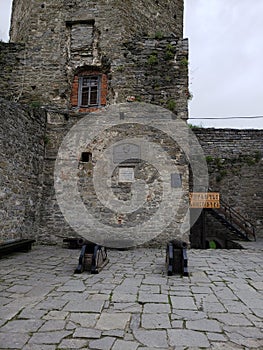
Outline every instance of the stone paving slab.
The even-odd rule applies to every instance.
[[[124,251],[109,250],[109,264],[97,275],[91,275],[85,272],[79,275],[73,273],[78,261],[79,251],[66,249],[61,247],[35,246],[31,252],[13,254],[0,259],[0,350],[51,350],[90,349],[113,350],[146,350],[157,349],[162,350],[227,349],[263,349],[263,271],[262,267],[263,245],[256,246],[257,242],[249,245],[247,250],[188,250],[190,277],[167,276],[165,268],[165,251],[161,249],[136,249]]]

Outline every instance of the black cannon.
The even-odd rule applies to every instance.
[[[63,239],[63,242],[66,243],[69,249],[77,249],[82,248],[82,246],[88,241],[84,240],[86,239],[73,237],[71,238],[67,238]]]
[[[82,273],[83,271],[87,271],[92,273],[93,274],[97,274],[108,262],[107,253],[107,249],[104,247],[88,241],[84,241],[84,244],[82,245],[81,252],[79,258],[79,262],[77,268],[75,269],[75,273],[78,274]]]
[[[188,276],[188,269],[187,248],[187,243],[179,240],[172,240],[167,244],[166,257],[166,261],[168,277],[174,274],[179,274],[183,276]]]

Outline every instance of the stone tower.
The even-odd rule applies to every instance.
[[[95,1],[73,0],[14,0],[10,33],[11,42],[25,43],[25,51],[22,57],[19,71],[15,77],[23,86],[19,92],[19,100],[23,102],[33,101],[46,106],[54,106],[71,111],[89,111],[108,104],[123,102],[130,98],[167,107],[177,113],[183,119],[187,118],[188,79],[187,68],[187,41],[183,40],[183,0],[140,0],[136,1],[102,0]],[[94,92],[91,101],[81,97],[82,89],[87,90],[91,89],[90,84],[98,85],[99,93]],[[90,76],[99,78],[92,81],[82,78]]]
[[[40,199],[40,209],[38,228],[38,240],[46,242],[53,242],[62,237],[75,234],[64,219],[57,202],[54,187],[54,170],[59,148],[66,134],[79,121],[89,117],[91,126],[95,115],[99,116],[100,121],[107,121],[109,117],[107,110],[112,106],[122,103],[137,105],[144,103],[163,107],[184,124],[188,117],[188,42],[183,37],[183,0],[139,0],[135,1],[105,0],[90,1],[78,0],[14,0],[11,23],[10,39],[17,51],[16,69],[12,73],[5,96],[10,99],[42,108],[46,112],[45,150]],[[121,174],[126,173],[145,182],[147,190],[143,210],[134,214],[115,213],[105,209],[97,199],[92,182],[93,171],[100,158],[101,151],[127,135],[127,127],[121,126],[99,134],[92,146],[87,144],[77,156],[79,161],[79,189],[86,206],[92,209],[94,215],[113,227],[120,225],[131,227],[148,219],[160,204],[156,198],[161,198],[160,176],[156,175],[154,167],[140,161],[126,164],[123,170],[117,164],[111,180],[117,197],[128,200],[131,192],[131,183],[118,183]],[[188,165],[182,150],[173,140],[164,133],[158,134],[154,128],[138,126],[134,124],[129,127],[130,136],[135,137],[139,135],[150,142],[161,142],[181,174],[168,174],[170,187],[179,182],[184,191],[183,206],[173,225],[158,242],[166,242],[170,235],[175,237],[177,233],[175,227],[183,222],[183,218],[188,202]],[[161,118],[153,112],[154,118]],[[150,113],[147,109],[144,117]],[[128,144],[129,149],[135,145]],[[148,194],[151,189],[153,195]]]

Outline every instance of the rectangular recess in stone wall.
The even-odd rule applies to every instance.
[[[80,25],[75,25],[71,27],[71,50],[73,51],[87,49],[91,49],[92,45],[93,37],[93,26],[88,26],[84,24],[78,24]]]
[[[94,25],[95,21],[91,19],[92,20],[82,20],[66,21],[66,25],[71,28],[70,29],[70,49],[72,52],[77,51],[81,51],[81,53],[87,52],[92,50],[93,39]]]

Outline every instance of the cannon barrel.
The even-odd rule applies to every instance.
[[[186,250],[187,246],[187,243],[183,241],[176,239],[172,240],[170,242],[168,242],[172,244],[174,248],[181,249],[185,248]]]

